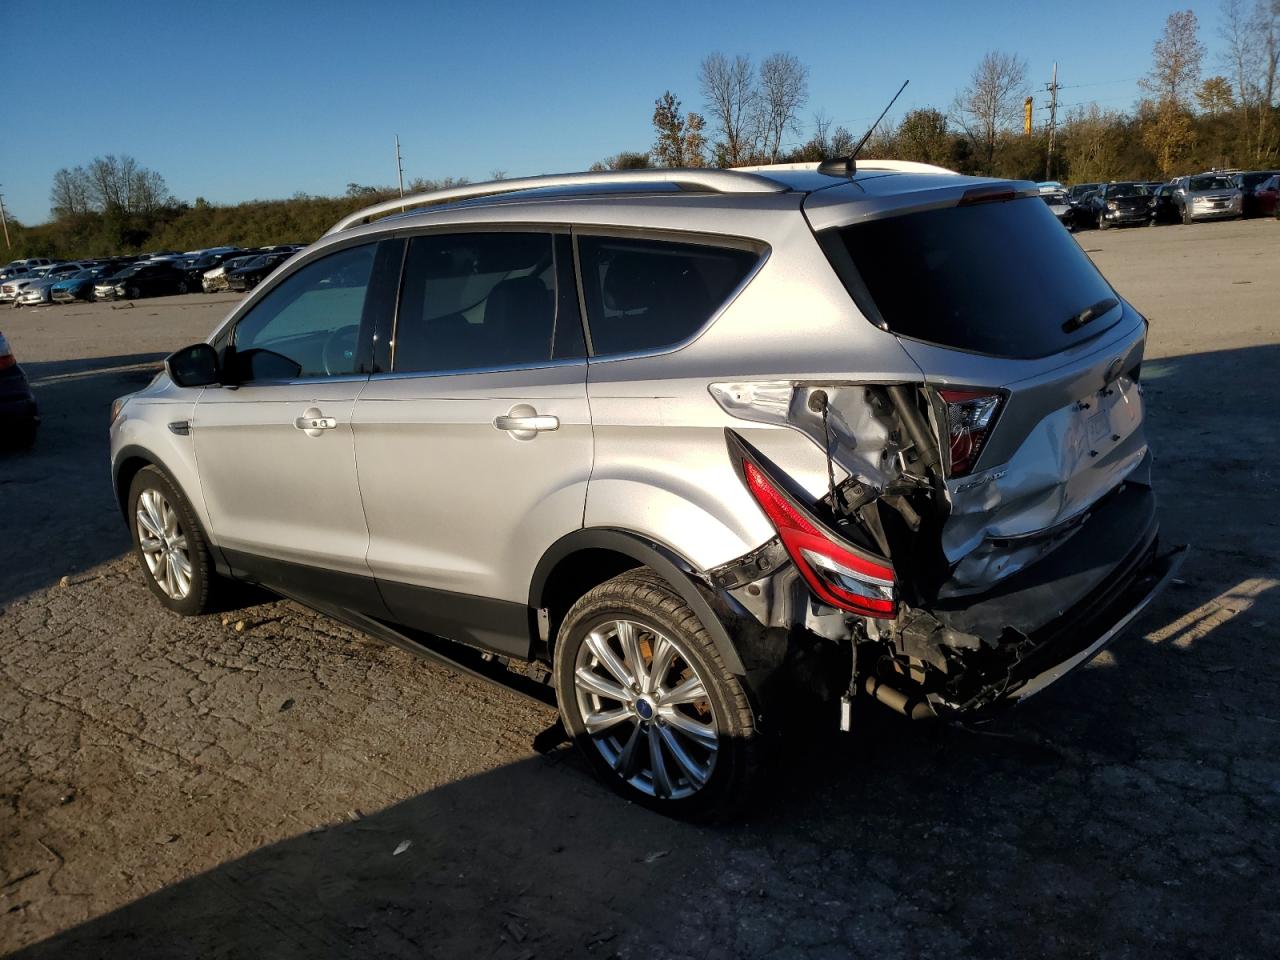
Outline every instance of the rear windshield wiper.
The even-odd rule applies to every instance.
[[[1080,328],[1119,305],[1119,301],[1113,297],[1109,297],[1096,302],[1068,319],[1062,326],[1063,331],[1069,333]]]

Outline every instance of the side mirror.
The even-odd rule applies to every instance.
[[[182,387],[197,387],[220,383],[220,367],[218,353],[210,344],[201,342],[178,350],[165,359],[164,366],[167,373],[174,383]]]

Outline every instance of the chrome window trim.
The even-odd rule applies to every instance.
[[[468,375],[480,375],[517,372],[579,365],[587,366],[587,358],[563,358],[565,359],[542,361],[532,364],[519,364],[481,368],[467,368],[437,371],[394,371],[373,374],[369,379],[381,381],[449,377]]]

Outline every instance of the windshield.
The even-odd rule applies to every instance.
[[[1065,193],[1050,193],[1041,195],[1046,204],[1051,205],[1062,205],[1067,203],[1067,197]]]
[[[1120,319],[1120,311],[1111,309],[1084,327],[1072,328],[1066,321],[1115,294],[1073,237],[1064,230],[1044,203],[1025,198],[1009,201],[980,203],[887,217],[824,232],[824,246],[862,312],[901,336],[998,357],[1033,358],[1053,354],[1104,331]]]
[[[1220,176],[1199,176],[1190,178],[1190,191],[1224,190],[1234,188],[1228,177]]]
[[[1146,196],[1148,191],[1145,185],[1136,183],[1122,183],[1110,185],[1106,188],[1105,195],[1108,198]]]

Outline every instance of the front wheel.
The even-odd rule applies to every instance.
[[[1105,218],[1104,214],[1099,213],[1097,217],[1097,227],[1101,230],[1107,230],[1111,225]]]
[[[559,706],[564,726],[598,775],[625,798],[672,816],[696,820],[722,816],[748,795],[759,763],[759,744],[749,703],[739,680],[728,671],[708,632],[695,613],[666,581],[647,570],[629,571],[594,588],[574,604],[560,628],[554,655]]]
[[[206,540],[188,501],[158,468],[148,465],[138,472],[131,485],[128,500],[129,515],[135,553],[151,590],[166,608],[183,615],[192,616],[208,612],[212,607],[218,583]]]
[[[1193,222],[1190,212],[1185,206],[1181,212],[1181,221],[1183,225],[1191,225]]]

